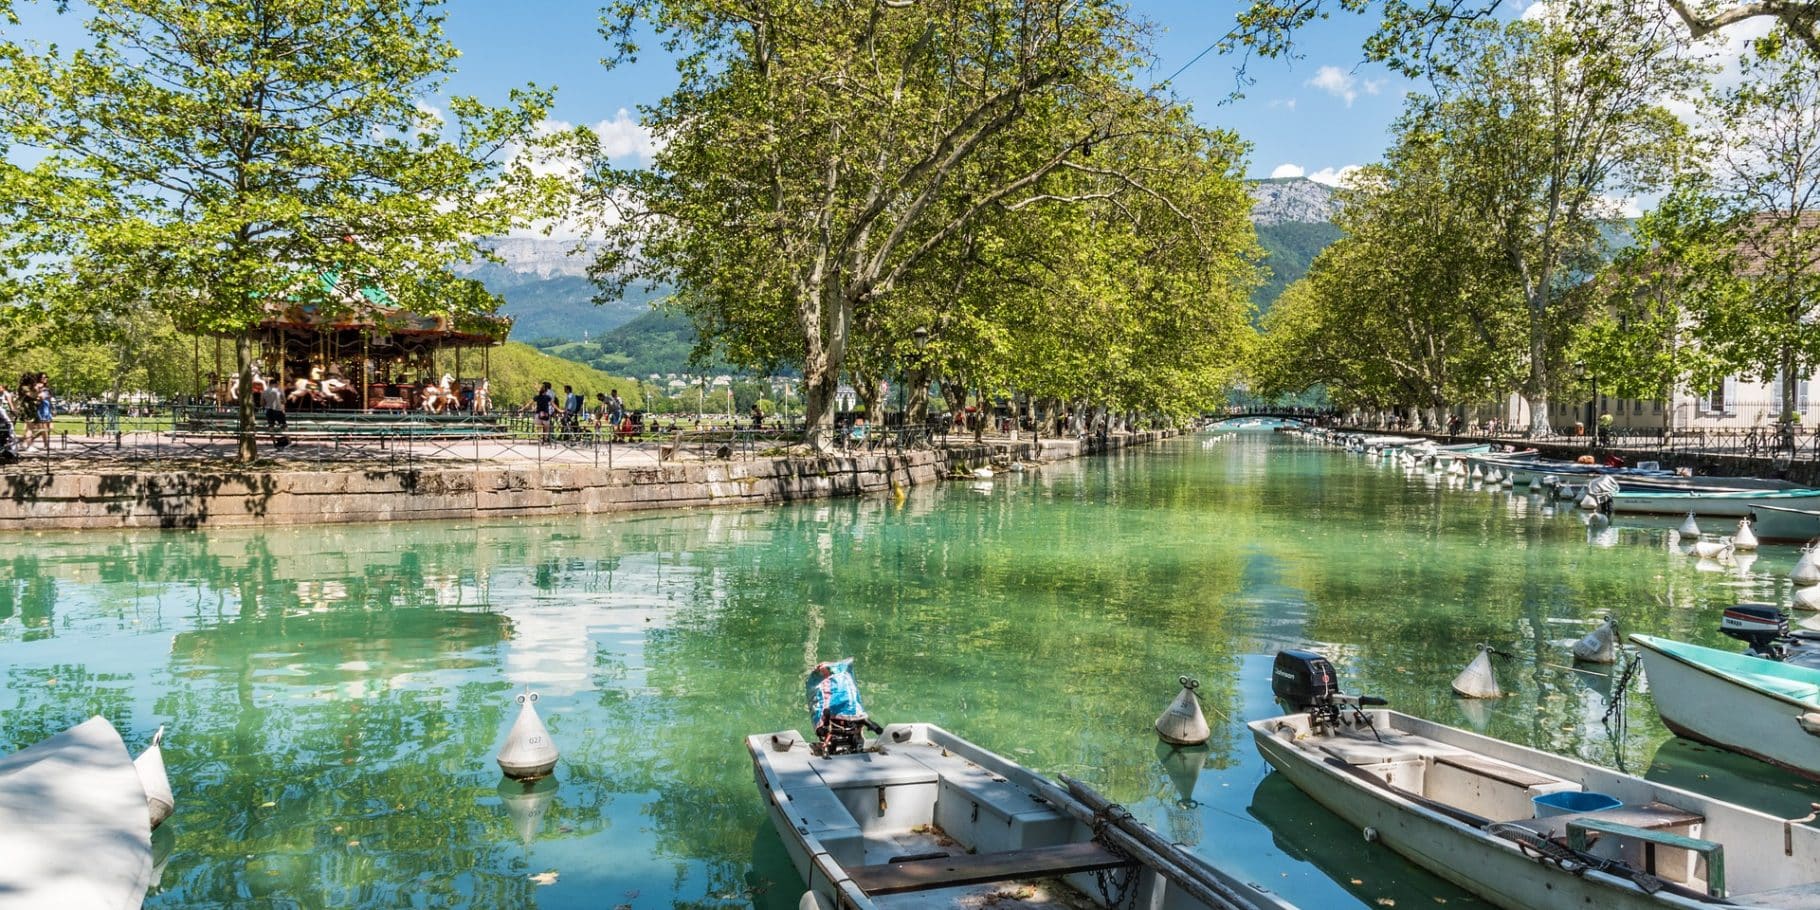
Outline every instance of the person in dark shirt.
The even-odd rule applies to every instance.
[[[551,382],[546,381],[541,383],[540,389],[531,402],[534,418],[538,426],[541,437],[546,441],[550,439],[554,415],[555,399]]]

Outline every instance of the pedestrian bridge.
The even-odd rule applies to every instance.
[[[1262,419],[1271,419],[1311,424],[1338,416],[1338,411],[1331,409],[1268,407],[1253,407],[1249,408],[1228,408],[1205,415],[1209,425],[1241,420]]]

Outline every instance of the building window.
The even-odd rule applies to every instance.
[[[1643,414],[1644,408],[1644,402],[1642,399],[1638,399],[1633,402],[1633,413],[1639,415]]]
[[[1664,403],[1660,400],[1656,400],[1652,402],[1652,413],[1659,415],[1663,413]]]
[[[1723,383],[1709,392],[1705,397],[1706,411],[1718,413],[1724,412],[1726,403],[1725,388]]]

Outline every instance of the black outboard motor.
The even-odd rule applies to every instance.
[[[1272,693],[1287,710],[1298,712],[1321,705],[1331,704],[1333,696],[1338,693],[1337,676],[1332,665],[1324,656],[1312,651],[1288,649],[1279,651],[1275,659],[1272,677]]]
[[[1339,690],[1336,673],[1330,661],[1318,653],[1306,650],[1286,649],[1276,655],[1272,673],[1272,691],[1277,700],[1289,711],[1308,713],[1315,731],[1341,727],[1341,710],[1343,706],[1351,710],[1354,723],[1368,727],[1377,735],[1370,718],[1361,710],[1361,706],[1383,706],[1389,703],[1381,697],[1344,694]]]
[[[1725,609],[1719,630],[1725,635],[1744,642],[1750,647],[1746,654],[1782,661],[1787,655],[1790,633],[1788,614],[1772,604],[1742,603]]]

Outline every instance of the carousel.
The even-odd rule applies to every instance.
[[[413,313],[399,306],[386,291],[369,286],[352,293],[332,272],[318,276],[317,301],[290,299],[268,305],[263,320],[251,329],[254,347],[253,392],[257,397],[271,384],[283,390],[286,410],[293,415],[328,414],[484,416],[490,412],[488,381],[491,348],[504,342],[512,323],[509,317],[487,315],[449,316]],[[218,406],[228,407],[239,401],[239,380],[230,353],[223,363],[223,342],[234,336],[217,333],[211,396]]]

